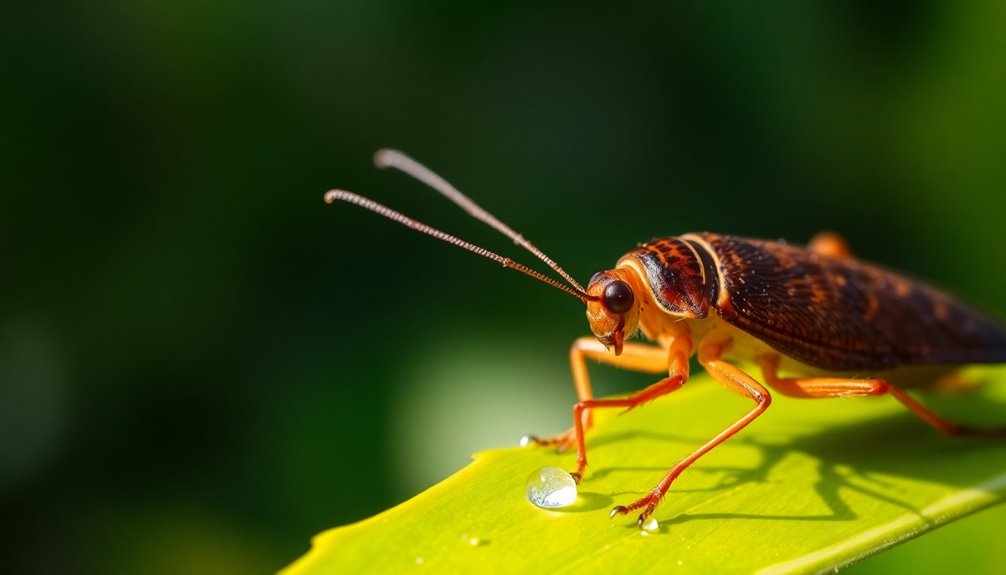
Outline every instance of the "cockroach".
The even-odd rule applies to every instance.
[[[783,242],[701,233],[659,238],[639,245],[619,259],[614,268],[595,273],[585,289],[547,255],[429,169],[396,150],[380,150],[373,159],[379,168],[396,168],[430,186],[482,222],[488,224],[540,259],[564,280],[565,284],[507,258],[417,221],[360,195],[337,189],[325,193],[325,202],[346,201],[540,280],[583,301],[593,337],[575,339],[570,352],[572,375],[579,401],[573,407],[573,428],[547,440],[528,435],[524,442],[577,448],[576,469],[570,474],[579,483],[587,465],[585,438],[594,408],[633,408],[681,388],[689,377],[689,358],[693,355],[715,381],[755,404],[748,412],[674,466],[645,497],[611,509],[611,517],[641,510],[637,523],[642,527],[678,476],[695,461],[757,419],[771,404],[770,388],[783,395],[800,398],[827,398],[890,395],[936,430],[948,435],[1006,435],[1006,429],[980,429],[959,425],[935,414],[893,383],[902,367],[925,366],[946,370],[966,364],[1006,363],[1006,328],[940,290],[881,267],[853,258],[844,240],[832,233],[819,234],[804,248]],[[596,399],[592,394],[586,361],[590,359],[630,370],[666,376],[654,384],[624,398]],[[740,359],[759,366],[764,384],[733,364]],[[652,343],[626,342],[637,331]],[[780,369],[799,376],[780,376]]]

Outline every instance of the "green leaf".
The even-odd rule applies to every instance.
[[[543,465],[573,469],[575,454],[534,447],[484,451],[465,469],[401,505],[359,523],[333,529],[314,537],[312,550],[285,570],[284,575],[392,572],[530,572],[737,573],[816,572],[847,564],[1006,498],[1006,442],[994,439],[942,437],[890,397],[822,400],[798,400],[776,396],[771,408],[748,428],[705,456],[679,477],[655,514],[660,524],[658,532],[644,535],[635,525],[635,516],[607,518],[611,506],[628,503],[650,490],[671,465],[744,413],[751,405],[699,374],[678,392],[626,414],[599,411],[597,428],[588,436],[589,465],[576,504],[561,510],[539,510],[524,499],[526,477]],[[951,395],[930,393],[921,398],[935,410],[959,420],[990,425],[1006,425],[1006,369],[969,370],[968,380],[981,380],[982,386]]]

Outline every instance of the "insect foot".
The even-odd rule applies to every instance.
[[[532,434],[525,435],[520,439],[519,446],[524,447],[533,443],[538,446],[550,446],[555,445],[557,452],[561,453],[565,451],[571,446],[575,444],[576,440],[575,429],[572,428],[560,434],[549,438],[542,438]]]
[[[612,519],[619,515],[626,515],[637,509],[644,508],[637,520],[637,525],[642,531],[652,532],[657,529],[656,520],[650,518],[662,498],[661,494],[655,491],[651,491],[650,493],[627,506],[621,505],[613,507],[608,515]]]

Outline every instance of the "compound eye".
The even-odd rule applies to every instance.
[[[622,280],[617,280],[610,283],[605,289],[603,295],[602,302],[606,309],[614,313],[622,314],[629,310],[632,306],[634,301],[634,295],[629,285]]]

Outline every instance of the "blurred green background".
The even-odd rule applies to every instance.
[[[643,240],[702,229],[803,242],[819,229],[839,230],[860,255],[933,280],[999,317],[1006,317],[1002,223],[1006,210],[1006,4],[990,2],[669,3],[657,6],[592,8],[569,2],[522,6],[511,3],[286,0],[282,2],[82,2],[21,4],[1,24],[3,87],[0,322],[0,488],[6,570],[43,573],[233,573],[273,571],[306,551],[311,534],[380,512],[462,466],[475,449],[513,444],[525,432],[553,433],[566,426],[573,395],[565,356],[571,339],[588,332],[581,307],[570,297],[349,206],[325,206],[321,193],[334,186],[355,190],[491,249],[531,262],[511,244],[408,178],[371,167],[373,150],[393,145],[424,161],[533,241],[583,281]],[[1006,514],[995,510],[861,565],[861,572],[911,564],[993,566],[1006,560],[997,543]],[[607,372],[595,379],[602,394],[640,387],[648,378]]]

